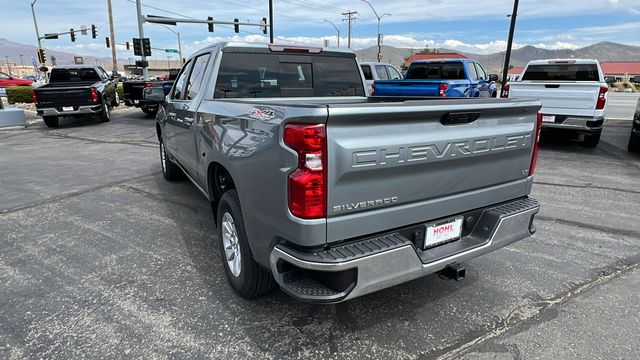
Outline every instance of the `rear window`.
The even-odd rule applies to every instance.
[[[596,64],[545,64],[543,65],[530,65],[525,71],[521,80],[546,81],[599,81],[599,74]]]
[[[367,80],[374,80],[371,68],[369,65],[361,65],[362,70],[365,78]]]
[[[309,56],[254,53],[250,54],[236,53],[223,53],[215,90],[214,98],[295,97],[359,96],[364,96],[364,89],[355,58],[324,56]]]
[[[430,63],[415,63],[410,66],[405,79],[454,80],[466,79],[462,62],[432,62]]]
[[[64,69],[58,68],[52,70],[50,77],[50,82],[66,82],[89,81],[100,81],[102,80],[97,72],[92,68],[74,68]]]

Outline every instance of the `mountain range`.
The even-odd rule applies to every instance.
[[[512,50],[510,64],[514,66],[525,66],[529,61],[538,59],[571,58],[581,58],[596,59],[601,62],[608,61],[640,61],[640,46],[633,46],[610,42],[601,42],[581,48],[573,50],[566,49],[558,50],[551,50],[529,46],[524,47]],[[503,63],[504,53],[497,53],[485,55],[466,53],[448,49],[438,49],[437,51],[442,53],[449,52],[457,52],[466,56],[477,60],[486,68],[488,72],[498,73]],[[405,48],[397,48],[389,46],[382,46],[383,61],[398,66],[404,62],[405,58],[416,52],[420,52],[420,50]],[[377,53],[377,48],[375,46],[355,51],[360,61],[376,61]]]
[[[563,58],[585,58],[596,59],[600,61],[640,61],[640,46],[633,46],[610,42],[601,42],[573,50],[566,49],[558,50],[551,50],[529,46],[516,49],[512,51],[510,64],[514,66],[524,66],[528,61],[538,59]],[[0,38],[0,61],[4,61],[7,55],[12,63],[20,63],[20,57],[22,53],[25,66],[31,63],[31,56],[35,56],[37,47],[13,42],[6,39]],[[421,49],[400,48],[389,46],[382,46],[383,61],[397,66],[401,65],[408,56],[421,51]],[[499,73],[503,63],[504,53],[497,53],[486,55],[458,52],[468,57],[475,59],[481,62],[488,72]],[[58,64],[73,64],[73,57],[79,55],[67,52],[45,49],[49,63],[52,55],[56,58]],[[377,54],[377,46],[356,50],[357,57],[361,61],[375,61]],[[85,65],[97,63],[110,71],[111,65],[111,58],[105,57],[84,56]],[[128,59],[117,59],[121,69],[123,65],[128,63]],[[441,53],[457,51],[448,49],[436,49]]]

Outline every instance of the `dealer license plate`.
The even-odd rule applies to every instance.
[[[544,122],[555,122],[555,116],[553,115],[543,115],[542,120]]]
[[[463,220],[462,216],[457,218],[446,220],[433,224],[427,226],[427,229],[424,244],[424,248],[428,248],[440,244],[459,238],[460,238],[462,229]]]
[[[66,106],[61,108],[63,109],[61,110],[66,111],[72,111],[74,110],[73,106]]]

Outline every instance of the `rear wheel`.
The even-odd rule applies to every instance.
[[[275,281],[271,273],[256,263],[252,256],[247,237],[237,191],[233,189],[227,191],[223,194],[218,207],[217,231],[221,257],[228,281],[233,289],[242,297],[251,298],[264,294],[272,290],[275,285]]]
[[[59,120],[57,116],[43,116],[43,119],[48,128],[58,128],[59,126]]]
[[[119,106],[119,95],[117,91],[116,91],[113,98],[111,105],[111,106],[115,107]]]
[[[640,152],[640,135],[636,134],[632,132],[630,136],[630,137],[628,145],[628,151],[631,152]]]
[[[174,163],[170,159],[168,154],[162,141],[161,140],[159,144],[161,165],[164,178],[169,181],[175,181],[180,179],[182,175],[181,169]]]
[[[583,142],[583,146],[592,148],[597,146],[600,140],[601,134],[601,130],[597,132],[590,134],[585,134],[584,137]]]
[[[106,99],[103,99],[102,104],[102,109],[98,115],[98,120],[101,122],[109,122],[110,120],[110,110],[108,105],[107,104]]]

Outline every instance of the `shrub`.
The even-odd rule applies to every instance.
[[[33,103],[32,87],[28,86],[15,86],[6,88],[7,99],[10,104],[21,103]]]
[[[123,86],[119,84],[116,89],[119,97],[120,101],[123,101],[124,97],[124,91]]]

